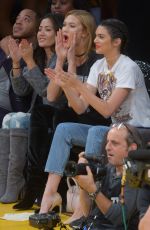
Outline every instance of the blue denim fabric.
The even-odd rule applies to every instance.
[[[30,113],[27,113],[20,112],[16,113],[10,113],[5,116],[2,123],[2,128],[5,129],[20,128],[27,129],[29,128],[30,120]]]
[[[86,154],[87,153],[96,155],[100,154],[102,140],[104,135],[110,127],[102,126],[94,126],[76,123],[71,123],[67,122],[69,123],[62,123],[58,125],[55,132],[50,150],[45,169],[46,172],[49,172],[57,174],[62,176],[70,155],[70,150],[74,144],[75,145],[85,147]]]
[[[109,129],[109,127],[105,126],[93,126],[89,129],[88,133],[87,140],[86,140],[85,153],[87,156],[92,156],[90,155],[99,156],[101,154],[102,150],[102,144],[104,137],[106,133]]]

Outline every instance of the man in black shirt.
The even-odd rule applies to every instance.
[[[99,182],[95,182],[93,175],[89,167],[87,165],[87,175],[76,176],[77,181],[81,187],[80,192],[80,197],[84,216],[88,218],[85,219],[85,226],[93,230],[103,229],[120,230],[124,229],[128,224],[128,229],[137,229],[138,221],[138,213],[136,205],[138,192],[138,189],[129,188],[128,185],[123,186],[123,182],[122,178],[124,178],[123,173],[123,160],[127,157],[130,150],[135,150],[142,145],[141,139],[136,129],[130,125],[124,124],[119,124],[112,127],[108,133],[105,147],[107,155],[108,162],[106,176]],[[87,162],[82,156],[79,158],[79,162]]]

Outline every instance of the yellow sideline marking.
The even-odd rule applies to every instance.
[[[30,226],[29,225],[28,221],[12,221],[4,220],[0,219],[0,230],[34,230],[36,229]],[[0,202],[0,216],[2,216],[7,213],[18,213],[18,211],[16,211],[11,207],[15,204],[1,204]],[[61,220],[64,221],[69,217],[63,214],[61,216]],[[34,209],[31,210],[19,211],[19,213],[28,212],[33,212]],[[56,229],[57,230],[61,228],[58,227],[54,229]]]

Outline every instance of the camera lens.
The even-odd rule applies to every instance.
[[[69,177],[73,177],[76,176],[76,164],[77,166],[76,162],[72,161],[69,161],[66,166],[64,173],[65,175]]]

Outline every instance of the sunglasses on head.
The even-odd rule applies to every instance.
[[[139,146],[143,145],[142,144],[142,141],[139,134],[138,135],[138,130],[137,133],[134,129],[134,127],[132,128],[133,127],[125,123],[114,123],[116,124],[112,124],[111,127],[112,128],[117,128],[118,130],[122,128],[125,128],[127,131],[129,135],[131,140],[130,139],[130,143],[135,143]]]

